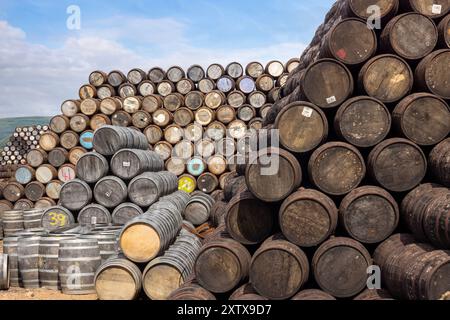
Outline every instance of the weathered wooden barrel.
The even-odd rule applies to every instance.
[[[154,147],[154,150],[163,160],[164,161],[168,160],[173,154],[173,148],[171,144],[165,141],[161,141],[157,143],[156,143]]]
[[[216,190],[219,186],[219,181],[216,175],[213,174],[209,172],[206,172],[202,174],[197,178],[197,185],[198,189],[205,193],[209,194]]]
[[[70,225],[75,223],[75,219],[71,212],[67,209],[63,207],[59,206],[55,206],[46,209],[42,217],[42,226],[45,230],[52,231],[56,229]]]
[[[166,300],[175,290],[179,289],[191,273],[194,265],[195,259],[201,247],[201,242],[197,237],[185,231],[181,233],[176,242],[168,249],[163,256],[155,259],[148,264],[143,273],[143,287],[147,296],[153,300]]]
[[[80,134],[80,145],[86,149],[89,150],[93,149],[93,137],[94,133],[92,130],[88,130],[83,132]]]
[[[192,111],[190,109],[183,107],[181,107],[176,110],[174,114],[174,122],[178,125],[182,127],[184,127],[191,123],[194,119],[194,115]]]
[[[389,111],[383,103],[375,98],[364,96],[360,96],[349,99],[339,108],[335,118],[334,125],[335,130],[338,135],[347,142],[357,147],[365,148],[372,147],[383,141],[389,133],[391,128],[391,115]]]
[[[96,87],[90,84],[84,84],[86,85],[82,85],[79,90],[79,96],[83,103],[87,98],[88,99],[95,97],[97,93]]]
[[[443,47],[450,48],[450,31],[449,33],[450,27],[450,15],[447,15],[446,17],[442,19],[438,26],[439,38],[439,44]]]
[[[107,79],[109,84],[114,87],[119,87],[122,83],[126,82],[126,76],[120,71],[116,70],[109,72]]]
[[[14,210],[28,210],[33,208],[34,207],[34,203],[31,201],[27,199],[19,199],[14,205]]]
[[[14,203],[15,202],[22,198],[24,194],[24,188],[20,183],[14,182],[8,182],[8,184],[4,187],[3,192],[3,196],[6,200]]]
[[[122,102],[120,99],[113,97],[109,97],[111,98],[104,98],[100,103],[100,111],[105,115],[110,116],[114,114],[116,112],[122,109]]]
[[[20,287],[22,283],[21,284],[21,279],[19,271],[18,260],[18,245],[19,237],[5,237],[3,241],[3,253],[8,255],[9,269],[10,287]]]
[[[169,159],[165,162],[165,164],[166,170],[178,176],[180,176],[185,173],[186,169],[186,167],[185,160],[179,158],[173,157]]]
[[[39,241],[39,260],[38,264],[39,278],[39,282],[41,287],[46,289],[55,290],[60,290],[61,286],[60,285],[58,268],[59,246],[61,241],[67,239],[72,239],[76,237],[72,235],[49,235],[47,236],[42,236]]]
[[[347,195],[341,203],[339,210],[340,220],[347,233],[354,239],[360,242],[368,244],[379,243],[383,241],[391,235],[397,227],[399,222],[399,209],[396,201],[387,191],[377,187],[365,186],[354,190]]]
[[[61,105],[61,110],[62,114],[69,118],[74,116],[80,112],[80,101],[76,100],[65,100]]]
[[[258,157],[247,166],[245,175],[248,188],[255,196],[261,200],[269,202],[276,202],[284,199],[300,186],[302,179],[301,167],[296,158],[291,154],[281,149],[271,148],[260,151]]]
[[[44,214],[44,210],[40,209],[34,209],[32,210],[27,210],[23,211],[23,219],[24,227],[26,230],[31,229],[35,229],[42,228],[42,222],[41,222],[43,214]]]
[[[65,239],[60,241],[58,263],[59,261],[59,266],[58,270],[61,283],[62,292],[65,294],[70,294],[79,295],[95,293],[95,273],[100,265],[101,263],[101,259],[99,247],[97,240],[93,239]]]
[[[255,90],[256,89],[256,85],[255,81],[252,77],[248,76],[243,76],[239,78],[236,83],[236,87],[243,93],[245,94],[249,94]],[[272,86],[273,84],[273,78],[272,80]]]
[[[104,206],[96,204],[90,204],[81,210],[78,215],[77,220],[80,225],[87,226],[95,225],[100,224],[111,224],[112,220],[110,212]]]
[[[231,62],[233,63],[228,64],[226,68],[225,69],[226,74],[231,77],[231,78],[236,79],[240,78],[243,74],[244,73],[244,69],[242,65],[240,63],[236,62]]]
[[[176,83],[180,81],[182,79],[186,77],[186,75],[184,71],[181,67],[177,66],[173,66],[168,69],[166,75],[168,80],[174,83]]]
[[[97,95],[99,99],[111,98],[112,97],[116,96],[116,91],[114,87],[108,84],[105,84],[97,88]]]
[[[149,147],[147,139],[144,134],[132,129],[119,127],[109,126],[104,126],[95,131],[93,142],[94,148],[97,152],[101,154],[110,156],[120,150],[125,148],[140,149],[147,150]]]
[[[328,301],[337,300],[333,296],[323,291],[316,289],[306,289],[308,290],[303,290],[294,296],[291,300],[306,301]]]
[[[215,81],[219,79],[225,73],[225,69],[221,65],[217,64],[211,64],[207,69],[206,74],[208,77],[209,78]]]
[[[122,258],[119,257],[115,258],[111,258],[103,263],[96,272],[95,277],[95,287],[99,300],[112,300],[116,301],[121,300],[134,300],[138,298],[142,288],[142,274],[139,268],[134,263]]]
[[[269,299],[276,300],[283,300],[288,299],[297,293],[308,280],[309,274],[309,263],[305,254],[300,248],[289,242],[274,236],[265,241],[259,249],[255,253],[252,258],[249,275],[250,281],[257,292],[261,295]]]
[[[55,149],[49,152],[48,155],[48,163],[56,168],[58,168],[65,164],[68,160],[69,156],[69,152],[65,149],[63,148],[55,148]],[[44,163],[41,163],[38,167]]]
[[[370,96],[379,100],[385,103],[392,103],[400,100],[410,92],[413,86],[414,78],[411,68],[403,59],[395,55],[387,54],[379,55],[369,60],[361,69],[359,75],[359,87]]]
[[[434,52],[425,57],[418,65],[415,72],[415,78],[418,89],[430,92],[446,100],[450,99],[450,89],[448,83],[447,76],[450,71],[450,49],[442,49]]]
[[[399,0],[388,0],[381,2],[376,2],[371,1],[369,2],[357,0],[351,0],[346,3],[348,14],[351,16],[355,16],[360,18],[364,20],[371,18],[376,19],[380,19],[384,23],[389,20],[396,15],[399,9]],[[379,11],[370,10],[370,5],[378,5]]]
[[[368,169],[373,179],[384,188],[390,191],[397,192],[403,192],[411,190],[419,184],[425,176],[427,171],[427,160],[422,150],[414,143],[405,139],[396,138],[386,140],[375,147],[370,154],[368,160]]]
[[[53,132],[47,132],[43,134],[42,134],[40,139],[39,142],[39,146],[45,151],[50,151],[56,147],[58,146],[60,139],[59,141],[59,136]]]
[[[429,163],[432,171],[435,177],[439,182],[448,187],[450,187],[450,165],[447,160],[450,155],[450,139],[446,139],[435,147],[431,152],[429,158]]]
[[[14,175],[15,180],[19,183],[23,185],[25,185],[31,182],[35,177],[35,170],[30,166],[26,165],[22,165],[17,168],[17,169]]]
[[[365,21],[354,18],[348,18],[336,23],[332,28],[325,36],[323,49],[320,54],[322,58],[333,58],[347,65],[358,65],[365,62],[375,54],[377,50],[377,37],[374,30],[370,29]]]
[[[153,145],[159,142],[160,142],[163,137],[163,133],[162,129],[158,126],[154,125],[149,125],[144,131],[144,133],[149,143]]]
[[[116,207],[122,203],[127,199],[128,190],[127,186],[123,180],[114,176],[106,176],[98,181],[95,186],[93,190],[93,194],[96,202],[105,207],[111,209]]]
[[[140,263],[149,262],[161,253],[165,251],[181,229],[182,221],[181,213],[177,211],[175,206],[171,207],[167,206],[167,209],[153,209],[146,213],[128,222],[125,226],[120,236],[120,247],[127,258],[135,262]]]
[[[36,180],[44,184],[47,184],[58,177],[58,172],[55,167],[52,166],[47,164],[43,164],[38,169],[37,167],[35,177],[36,175]]]
[[[120,110],[116,112],[111,116],[111,122],[113,126],[126,127],[130,126],[132,122],[132,117],[128,112],[121,110]]]
[[[353,239],[345,238],[333,238],[321,245],[316,252],[312,261],[312,267],[316,281],[321,289],[334,296],[340,298],[351,297],[360,293],[366,286],[368,276],[367,271],[368,267],[372,265],[372,260],[370,255],[363,245]]]
[[[248,95],[248,99],[247,100],[250,105],[257,109],[259,109],[267,103],[267,98],[266,94],[260,91],[255,91]]]
[[[275,122],[275,129],[279,130],[280,143],[289,151],[297,153],[305,153],[312,150],[325,141],[328,135],[328,122],[324,113],[316,106],[307,102],[296,102],[287,106],[279,113]]]
[[[185,210],[187,205],[191,198],[191,197],[187,192],[180,190],[177,191],[167,196],[162,197],[158,203],[154,204],[151,208],[154,208],[162,206],[165,207],[166,204],[169,203],[175,206],[179,212],[183,213]]]
[[[187,174],[183,174],[179,179],[178,186],[179,190],[186,191],[184,192],[190,193],[194,192],[197,186],[197,181],[195,177],[191,175]]]
[[[280,207],[279,216],[279,223],[284,236],[293,243],[301,247],[313,247],[319,245],[329,238],[334,232],[337,226],[338,218],[338,210],[333,201],[326,195],[314,190],[307,190],[301,189],[287,198]]]
[[[201,225],[209,220],[212,207],[215,202],[210,195],[204,193],[200,193],[192,197],[188,203],[184,211],[184,218],[195,226]]]
[[[60,202],[62,206],[70,210],[75,211],[81,210],[83,208],[87,205],[91,203],[92,197],[92,192],[91,188],[87,183],[83,181],[78,179],[74,179],[74,180],[67,182],[61,187],[60,194]]]
[[[2,213],[3,233],[5,238],[12,236],[17,232],[23,231],[24,229],[23,212],[22,210],[7,210]]]
[[[154,152],[134,149],[122,149],[116,153],[113,157],[111,161],[111,168],[113,173],[120,178],[127,180],[131,179],[142,173],[147,172],[156,172],[164,170],[164,164],[161,158],[158,154]]]
[[[275,86],[274,78],[271,75],[267,74],[263,74],[257,78],[255,82],[256,84],[256,89],[262,92],[266,93],[272,90]],[[254,91],[254,87],[250,92],[243,92],[247,94],[248,94]],[[254,80],[250,78],[252,81]]]
[[[434,95],[426,93],[416,93],[404,98],[397,106],[393,112],[393,120],[398,132],[408,139],[421,146],[427,146],[434,145],[440,142],[448,136],[450,132],[450,109],[447,103],[442,99]]]
[[[280,77],[284,72],[285,71],[284,64],[280,61],[273,60],[273,61],[268,62],[265,69],[265,72],[272,77],[276,79]]]
[[[84,234],[79,237],[80,239],[84,239],[97,240],[101,258],[102,262],[103,263],[112,257],[117,256],[118,252],[117,234],[114,232],[103,232],[97,233],[91,232],[93,233]]]
[[[384,28],[380,38],[382,50],[392,52],[405,59],[412,60],[417,60],[424,57],[433,51],[437,44],[438,40],[438,31],[436,26],[432,19],[421,14],[412,12],[408,12],[397,16],[390,21]]]
[[[192,65],[187,71],[187,77],[192,81],[195,83],[197,83],[205,77],[205,72],[203,68],[199,65]]]
[[[173,145],[175,145],[180,142],[183,139],[184,133],[183,127],[182,129],[180,125],[173,124],[164,129],[164,136],[165,140]]]
[[[76,168],[77,177],[83,181],[90,183],[96,183],[102,178],[106,176],[109,170],[109,166],[108,162],[106,158],[100,154],[95,152],[89,152],[80,157],[77,163]]]
[[[134,85],[137,85],[143,81],[147,79],[147,74],[143,70],[136,68],[131,70],[130,70],[127,75],[127,78],[130,83]]]
[[[168,298],[168,300],[173,301],[215,301],[216,297],[210,292],[198,285],[194,284],[187,284],[172,292],[172,293]]]
[[[41,238],[40,236],[35,236],[33,237],[27,237],[19,238],[17,250],[18,250],[18,265],[21,276],[23,287],[26,289],[35,289],[40,287],[39,282],[39,242]]]
[[[29,151],[26,157],[27,163],[34,168],[36,168],[43,164],[43,163],[47,161],[48,155],[44,150],[40,149],[35,149]]]
[[[414,11],[427,16],[434,19],[437,19],[447,14],[450,9],[450,5],[448,1],[442,0],[426,0],[422,1],[418,0],[403,0],[405,1],[400,1],[401,9],[405,11]]]
[[[163,69],[156,67],[150,70],[148,74],[148,79],[154,83],[156,84],[161,82],[162,81],[166,78],[166,73]]]
[[[75,132],[73,131],[66,131],[60,135],[60,143],[63,148],[67,150],[71,150],[71,149],[76,147],[79,143],[80,136]]]
[[[257,62],[250,62],[246,67],[245,74],[255,79],[256,79],[263,74],[264,74],[265,70],[264,66],[261,63]]]
[[[76,165],[79,159],[83,154],[87,153],[87,150],[81,147],[73,147],[69,152],[69,161],[72,165]]]
[[[90,121],[89,117],[83,114],[78,114],[70,118],[70,126],[71,130],[77,133],[80,133],[88,129],[90,122]],[[51,145],[55,144],[56,143],[52,142]]]
[[[227,212],[225,219],[228,232],[232,238],[241,243],[247,245],[251,245],[261,243],[272,233],[274,222],[274,220],[270,206],[257,199],[250,192],[244,192],[232,198],[228,205],[226,210]]]
[[[371,301],[390,300],[394,300],[390,294],[386,290],[378,289],[380,290],[372,289],[366,289],[366,290],[353,299],[353,300],[358,301]]]
[[[89,98],[84,100],[83,100],[80,105],[80,109],[83,114],[88,116],[90,117],[97,113],[99,111],[100,105],[100,101],[96,99]],[[56,132],[59,133],[61,132]]]
[[[177,184],[178,178],[173,174],[168,172],[150,173],[148,172],[134,178],[128,185],[128,194],[131,201],[136,204],[142,207],[148,207],[157,201],[160,197],[171,193],[177,190],[178,182]]]
[[[224,293],[229,292],[237,287],[237,286],[248,278],[251,256],[247,249],[242,245],[236,241],[231,239],[217,239],[208,242],[203,246],[196,259],[194,270],[196,279],[201,286],[210,291],[216,293]]]
[[[331,195],[345,195],[357,187],[362,181],[366,173],[366,168],[364,160],[361,154],[356,148],[349,144],[340,142],[330,142],[318,148],[312,155],[309,162],[308,170],[311,181],[322,191]]]
[[[131,220],[143,214],[144,213],[142,209],[138,206],[132,203],[123,203],[121,204],[115,208],[112,214],[112,222],[115,224],[120,225],[124,225],[130,221]]]
[[[208,78],[203,78],[205,79],[200,80],[197,85],[200,92],[204,93],[202,94],[207,94],[211,92],[215,89],[216,89],[216,83],[212,80]]]
[[[46,209],[48,208],[56,205],[56,202],[52,199],[47,197],[43,197],[36,201],[35,204],[34,208],[37,209]]]
[[[101,114],[95,114],[91,119],[90,125],[93,131],[105,125],[111,125],[111,121],[109,117],[107,115]]]
[[[227,164],[226,159],[224,156],[218,155],[213,155],[215,156],[211,156],[208,160],[208,170],[213,174],[217,176],[219,176],[223,174],[227,169]]]
[[[62,187],[63,183],[61,181],[57,180],[54,180],[52,181],[46,185],[46,189],[45,190],[47,197],[51,198],[53,200],[58,200],[60,196],[60,191]]]
[[[68,129],[69,129],[70,123],[70,119],[67,117],[63,115],[59,115],[52,118],[51,119],[49,125],[50,129],[54,132],[58,134],[60,134]]]
[[[236,301],[255,300],[268,300],[268,299],[257,294],[253,287],[250,283],[249,283],[240,287],[232,293],[228,300],[231,301]]]
[[[9,262],[9,258],[7,254],[0,254],[0,290],[9,290],[10,286],[10,275]]]

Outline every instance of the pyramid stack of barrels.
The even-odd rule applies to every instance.
[[[379,300],[393,299],[426,300],[441,299],[450,289],[450,238],[450,138],[449,80],[450,70],[450,3],[446,1],[403,0],[373,1],[338,0],[318,30],[311,44],[302,55],[299,66],[291,73],[277,100],[269,111],[264,121],[264,128],[250,145],[257,146],[245,165],[238,166],[233,174],[228,177],[223,192],[212,209],[212,216],[218,230],[207,239],[197,258],[192,279],[172,295],[172,299],[286,300],[332,300],[336,299]],[[370,28],[371,5],[379,5],[381,29]],[[278,139],[270,129],[278,129]]]

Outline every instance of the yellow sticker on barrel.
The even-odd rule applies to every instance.
[[[179,190],[184,191],[188,193],[191,193],[195,191],[196,187],[196,182],[193,178],[189,177],[181,177],[179,180]]]
[[[66,225],[66,219],[67,219],[66,215],[62,214],[59,214],[54,212],[50,212],[49,214],[50,218],[50,225],[54,227],[57,226],[58,226],[62,227]]]

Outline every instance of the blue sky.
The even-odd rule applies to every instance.
[[[34,1],[0,0],[0,95],[4,98],[0,108],[0,117],[38,115],[53,115],[58,113],[60,103],[66,99],[75,98],[79,86],[86,82],[89,72],[95,69],[120,69],[125,72],[134,67],[140,67],[147,70],[156,65],[166,68],[175,64],[187,67],[192,64],[207,65],[214,62],[225,64],[234,61],[245,63],[255,60],[266,62],[273,59],[286,61],[290,58],[299,56],[305,45],[309,43],[315,31],[334,1],[330,0],[303,1],[271,0],[188,0],[82,1],[48,0]],[[68,30],[66,26],[67,15],[66,10],[69,5],[78,5],[81,10],[81,30]]]

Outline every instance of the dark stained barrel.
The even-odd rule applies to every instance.
[[[367,95],[377,99],[385,103],[390,103],[398,101],[407,95],[412,89],[414,81],[414,77],[411,69],[407,62],[398,56],[388,54],[384,55],[379,55],[369,60],[361,69],[359,75],[359,86]]]
[[[402,0],[400,2],[402,10],[409,11],[414,11],[434,19],[438,19],[448,13],[450,9],[450,4],[445,0]]]
[[[399,250],[403,250],[404,247],[414,242],[415,240],[412,234],[395,234],[390,237],[382,243],[377,247],[374,253],[373,258],[374,265],[378,265],[382,271],[386,268],[386,263],[390,256],[396,254]]]
[[[147,150],[149,147],[147,139],[143,134],[137,131],[132,129],[119,127],[109,126],[104,126],[96,130],[93,141],[94,149],[99,153],[103,155],[111,156],[118,151],[125,148],[130,148]]]
[[[368,251],[357,241],[347,238],[333,238],[323,244],[316,252],[312,261],[312,267],[316,281],[321,289],[334,296],[340,298],[351,297],[356,295],[362,291],[366,286],[367,278],[367,268],[372,265],[372,260]]]
[[[95,286],[98,298],[101,300],[113,301],[124,300],[133,300],[137,299],[142,287],[142,274],[139,268],[131,262],[123,258],[117,257],[119,258],[111,258],[103,263],[96,272],[95,279]]]
[[[354,0],[348,0],[347,5],[349,15],[358,17],[366,21],[368,18],[381,19],[382,22],[389,21],[392,17],[396,15],[399,9],[399,0],[387,0],[382,2],[375,0],[370,1]],[[379,13],[373,10],[369,10],[369,6],[377,5],[380,10]]]
[[[429,159],[429,163],[432,171],[434,175],[438,180],[440,182],[445,186],[450,187],[450,164],[447,160],[450,156],[450,139],[446,139],[435,147],[430,154]]]
[[[212,207],[215,202],[213,198],[207,194],[203,193],[199,193],[192,197],[188,203],[184,211],[184,218],[195,226],[201,225],[209,220]]]
[[[41,222],[44,211],[40,209],[34,209],[32,210],[26,210],[23,212],[24,226],[25,229],[37,229],[42,227],[42,222]]]
[[[78,178],[88,183],[95,183],[108,174],[109,168],[109,164],[106,158],[100,154],[95,152],[90,152],[83,155],[78,161],[76,167],[76,173]]]
[[[142,214],[143,214],[143,210],[138,206],[132,203],[123,203],[121,204],[115,208],[112,214],[112,222],[115,224],[121,225],[125,225],[127,223],[131,220]]]
[[[366,170],[364,159],[359,151],[354,147],[346,143],[336,142],[330,142],[318,148],[312,155],[309,162],[308,170],[311,181],[322,191],[331,195],[344,195],[350,192],[360,184],[365,176]]]
[[[405,59],[412,60],[417,60],[422,58],[431,53],[436,46],[438,41],[438,33],[436,25],[430,18],[420,14],[412,12],[408,12],[392,19],[385,27],[381,35],[381,45],[384,51],[390,51]]]
[[[14,210],[28,210],[33,208],[34,204],[33,202],[27,199],[19,199],[14,205]]]
[[[133,179],[128,186],[128,195],[131,201],[137,205],[144,207],[149,206],[156,202],[160,197],[171,193],[177,190],[178,184],[178,179],[174,174],[167,172],[160,172],[158,173],[145,173]]]
[[[107,176],[98,181],[95,186],[93,190],[93,194],[96,202],[103,206],[107,208],[114,208],[123,203],[127,199],[128,189],[126,184],[121,179],[114,176]]]
[[[275,129],[279,129],[280,142],[285,148],[292,152],[299,153],[305,153],[312,150],[325,141],[328,135],[328,122],[325,115],[321,109],[311,103],[303,102],[296,102],[287,106],[279,113],[275,122]]]
[[[20,183],[14,182],[8,182],[8,183],[3,189],[3,195],[4,199],[9,201],[11,202],[15,202],[22,198],[24,194],[24,188]]]
[[[40,287],[39,280],[39,271],[38,267],[39,259],[39,242],[41,238],[40,236],[36,236],[32,237],[23,237],[18,240],[18,264],[24,289],[35,289]]]
[[[90,204],[81,210],[78,215],[77,220],[80,225],[88,225],[107,224],[111,224],[112,220],[110,212],[104,207],[100,205],[96,204]]]
[[[3,233],[5,238],[12,236],[13,236],[14,233],[25,230],[24,229],[23,212],[22,210],[7,210],[2,213]]]
[[[338,210],[332,199],[324,194],[315,190],[309,190],[301,189],[287,198],[280,207],[279,216],[279,220],[280,226],[285,237],[291,242],[301,247],[311,247],[319,245],[331,236],[334,232],[337,226],[338,218]]]
[[[288,299],[297,293],[308,280],[309,274],[309,262],[304,252],[299,248],[290,242],[280,239],[275,236],[267,240],[254,254],[251,262],[250,271],[250,281],[257,292],[261,295],[269,299],[276,300],[283,300]]]
[[[303,96],[310,102],[322,108],[333,108],[340,105],[352,95],[354,88],[353,76],[344,64],[332,59],[321,59],[310,65],[306,71],[302,78],[301,88]]]
[[[386,140],[375,147],[370,154],[368,160],[368,170],[374,180],[387,190],[395,192],[402,192],[410,190],[417,186],[423,179],[427,171],[427,160],[422,150],[415,144],[409,140],[398,138]]]
[[[306,289],[308,290],[303,290],[294,296],[291,300],[308,301],[328,301],[337,300],[333,296],[323,291],[316,289]]]
[[[360,242],[369,244],[372,243],[378,243],[383,241],[392,234],[397,227],[399,220],[399,209],[396,201],[387,191],[377,187],[365,186],[354,190],[347,195],[342,201],[339,209],[340,221],[349,235],[354,239]]]
[[[132,149],[124,149],[117,152],[113,157],[111,161],[111,169],[115,176],[125,180],[129,180],[145,172],[158,172],[164,170],[164,165],[163,161],[159,155],[155,152],[142,150]]]
[[[85,182],[78,179],[73,180],[65,183],[62,187],[60,191],[60,202],[62,206],[70,210],[75,211],[81,210],[82,208],[91,203],[92,197],[92,191],[90,186]]]
[[[421,146],[427,146],[434,145],[440,142],[448,136],[450,132],[450,109],[447,103],[442,99],[435,95],[424,93],[416,93],[405,98],[399,103],[393,112],[393,120],[398,132],[408,139]]]
[[[202,248],[196,260],[194,269],[196,278],[200,285],[206,289],[214,293],[225,293],[230,291],[237,287],[241,282],[248,278],[251,256],[247,249],[239,243],[231,239],[216,239],[218,240],[208,241]]]
[[[7,254],[0,254],[0,290],[9,290],[10,284],[10,277],[9,262],[9,258]]]
[[[439,42],[442,47],[450,48],[450,31],[449,33],[450,27],[450,15],[448,15],[439,23],[438,27],[439,37]]]
[[[281,149],[271,148],[259,151],[259,156],[246,167],[246,182],[249,189],[255,196],[261,200],[269,202],[276,202],[284,199],[300,186],[302,179],[301,167],[296,158],[291,154]]]
[[[47,230],[50,231],[63,227],[70,225],[75,223],[75,219],[71,212],[67,209],[63,207],[58,206],[54,206],[49,208],[44,211],[44,215],[42,217],[42,227]]]
[[[54,149],[48,153],[48,160],[49,164],[50,164],[56,168],[58,168],[65,164],[68,160],[68,158],[69,154],[67,150],[63,148],[56,148]]]
[[[62,292],[65,294],[70,294],[79,295],[95,293],[95,273],[101,263],[101,259],[100,252],[97,240],[89,239],[67,239],[60,241],[59,252],[59,259],[58,257],[59,266],[58,270],[61,283]]]
[[[118,252],[117,234],[114,230],[113,232],[94,232],[86,234],[81,235],[79,239],[86,239],[97,240],[101,258],[102,259],[102,263],[106,261],[112,257],[117,256]]]
[[[425,57],[416,68],[415,75],[416,84],[419,89],[432,93],[446,100],[450,99],[450,87],[448,84],[448,78],[447,76],[450,71],[450,49],[442,49],[434,52]]]
[[[375,146],[386,138],[390,131],[391,127],[391,116],[389,111],[383,103],[377,99],[365,96],[359,96],[347,100],[339,109],[335,117],[334,126],[336,133],[347,142],[357,147],[361,147],[365,148]]]
[[[164,70],[160,68],[156,67],[150,70],[148,74],[148,79],[156,84],[161,82],[162,81],[166,78],[166,74]]]

